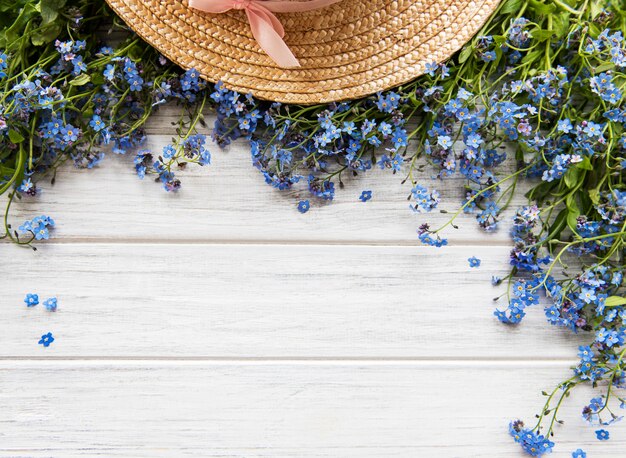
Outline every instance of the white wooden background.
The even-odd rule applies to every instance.
[[[110,157],[95,171],[61,170],[55,185],[44,184],[41,196],[14,205],[14,224],[45,212],[58,222],[52,240],[34,252],[3,243],[0,275],[0,456],[7,457],[308,457],[524,457],[507,433],[508,420],[519,416],[531,423],[544,402],[540,390],[549,390],[570,373],[581,338],[550,327],[537,307],[520,327],[505,327],[494,319],[492,298],[503,291],[490,285],[491,276],[507,272],[508,223],[495,234],[482,234],[471,217],[461,217],[462,228],[450,234],[450,246],[438,249],[418,245],[415,230],[421,222],[443,223],[447,215],[417,216],[408,210],[407,189],[398,177],[378,170],[347,184],[331,205],[314,205],[307,214],[297,213],[296,203],[306,192],[279,192],[269,188],[251,164],[246,143],[233,144],[225,153],[213,148],[213,166],[185,171],[182,191],[168,195],[156,184],[135,178],[130,157]],[[626,427],[611,427],[611,439],[601,444],[579,414],[593,392],[582,388],[562,408],[566,426],[557,429],[556,457],[567,457],[580,446],[592,457],[624,457]],[[149,128],[151,146],[159,151],[171,136],[171,110],[154,117]],[[455,209],[461,194],[461,181],[433,182],[426,173],[422,182],[443,192],[443,208]],[[22,301],[27,292],[59,297],[59,311],[49,314],[41,305],[27,310]],[[40,336],[50,330],[57,339],[48,349],[36,344]],[[362,189],[372,189],[375,197],[365,205],[357,199]],[[469,269],[467,258],[474,255],[483,260],[480,269]]]

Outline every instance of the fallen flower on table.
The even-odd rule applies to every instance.
[[[27,307],[31,307],[35,306],[39,304],[39,298],[37,294],[28,293],[25,298],[24,301]]]
[[[41,338],[38,343],[44,346],[44,347],[48,347],[55,339],[50,331],[48,333],[41,336]]]
[[[43,303],[44,307],[45,305],[46,310],[53,312],[57,310],[57,298],[55,297],[54,297],[46,299]]]
[[[297,207],[299,212],[302,213],[306,213],[310,208],[310,203],[308,200],[304,200],[299,202]]]

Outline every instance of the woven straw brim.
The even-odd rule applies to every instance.
[[[106,0],[131,28],[168,58],[186,69],[195,68],[206,79],[213,82],[222,81],[226,87],[264,99],[283,102],[308,104],[357,98],[400,85],[424,73],[426,63],[445,61],[476,33],[497,7],[500,0],[344,0],[325,8],[302,13],[277,14],[285,29],[285,41],[303,66],[293,69],[281,69],[262,51],[253,37],[244,11],[236,10],[221,14],[208,14],[189,8],[186,0]]]

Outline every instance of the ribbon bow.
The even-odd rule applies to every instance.
[[[272,0],[189,0],[189,7],[209,13],[223,13],[232,9],[244,9],[246,14],[254,37],[262,49],[281,67],[300,67],[299,63],[283,39],[284,35],[284,28],[278,19],[273,13],[304,12],[324,7],[336,3],[342,0],[318,0],[296,1]]]

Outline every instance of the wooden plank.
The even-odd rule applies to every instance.
[[[543,403],[542,389],[550,390],[569,372],[565,365],[440,363],[305,363],[131,362],[126,363],[98,361],[16,362],[0,362],[0,457],[77,457],[86,456],[161,457],[184,456],[223,457],[364,457],[523,457],[521,450],[507,435],[508,420],[520,416],[530,422]],[[566,458],[579,446],[588,451],[588,456],[623,457],[626,427],[623,423],[611,427],[611,440],[602,443],[596,440],[593,427],[584,424],[579,412],[593,392],[583,386],[564,404],[562,417],[566,424],[557,429],[557,448],[552,456]]]
[[[27,197],[13,205],[11,219],[16,227],[25,220],[42,213],[51,215],[59,224],[53,238],[78,241],[137,240],[234,241],[361,243],[418,244],[416,229],[424,222],[429,222],[434,229],[445,223],[450,215],[437,212],[421,215],[410,210],[407,200],[411,186],[401,184],[402,176],[376,169],[354,179],[346,178],[345,188],[337,191],[335,201],[330,204],[311,198],[304,183],[289,191],[278,191],[266,185],[261,174],[251,166],[249,148],[243,141],[235,143],[225,152],[213,148],[213,165],[204,168],[192,167],[181,173],[183,188],[175,195],[167,193],[149,179],[142,181],[135,176],[131,157],[110,156],[95,170],[79,170],[67,165],[60,170],[54,186],[41,182],[42,193],[36,198]],[[486,233],[480,229],[472,215],[461,215],[458,221],[462,230],[449,229],[450,243],[510,244],[509,231],[512,211],[526,202],[522,190],[529,185],[524,182],[508,210],[503,217],[501,228],[494,233]],[[432,179],[430,169],[422,174],[419,182],[442,193],[441,209],[453,212],[459,208],[465,182],[458,177],[442,181]],[[160,152],[171,136],[154,134],[149,136],[149,148]],[[311,199],[312,209],[306,214],[297,213],[297,204],[300,199]],[[373,199],[365,204],[358,200],[361,190],[373,190]]]
[[[507,273],[508,247],[423,247],[221,244],[70,244],[47,244],[37,252],[6,245],[1,247],[5,261],[0,267],[0,290],[4,291],[0,319],[0,356],[166,357],[316,357],[491,358],[575,358],[577,346],[590,338],[549,326],[540,307],[533,307],[524,323],[517,327],[502,326],[492,315],[495,305],[492,299],[504,291],[489,284],[491,276]],[[28,309],[22,301],[26,292],[38,292],[41,298],[57,295],[60,307],[56,313],[46,312],[41,305]],[[36,345],[40,335],[50,330],[58,337],[51,350]],[[475,255],[484,261],[479,269],[470,269],[466,258]]]

